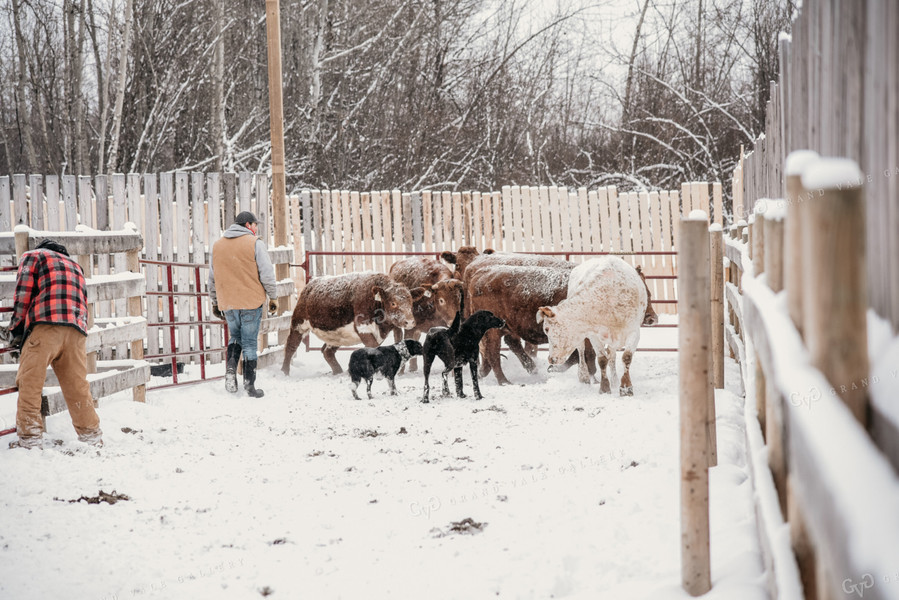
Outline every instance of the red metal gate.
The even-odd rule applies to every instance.
[[[195,299],[197,315],[203,316],[203,298],[209,295],[204,290],[201,269],[208,269],[208,264],[183,263],[151,260],[140,260],[141,264],[162,267],[165,274],[163,289],[155,290],[147,290],[146,295],[151,300],[157,297],[166,298],[165,320],[147,324],[148,328],[168,328],[168,336],[172,351],[144,356],[145,360],[160,359],[169,359],[171,366],[172,383],[162,385],[148,386],[147,390],[152,390],[221,379],[225,376],[206,377],[206,355],[225,352],[228,341],[228,331],[225,321],[201,319],[182,321],[176,320],[175,298],[187,296]],[[178,358],[199,356],[200,378],[186,381],[179,381],[178,372]],[[197,332],[198,350],[179,351],[176,342],[176,328],[184,327],[195,328]],[[192,269],[193,273],[194,291],[175,291],[174,268]],[[205,325],[217,325],[223,327],[223,337],[224,345],[216,347],[206,348]],[[156,303],[148,301],[148,310]]]

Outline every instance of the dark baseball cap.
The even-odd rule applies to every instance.
[[[236,216],[235,223],[239,225],[244,225],[252,223],[258,223],[257,219],[253,213],[248,211],[243,211]]]

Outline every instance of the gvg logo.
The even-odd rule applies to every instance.
[[[792,392],[790,395],[790,402],[793,406],[800,407],[805,406],[810,410],[813,403],[821,400],[822,394],[818,388],[811,386],[806,393],[798,392]]]
[[[859,583],[855,583],[853,579],[849,578],[845,579],[842,583],[842,589],[847,594],[857,593],[860,599],[864,597],[865,590],[872,588],[874,585],[874,578],[872,574],[866,573],[861,577],[861,581]]]
[[[411,503],[410,508],[412,514],[417,517],[420,516],[430,517],[432,513],[438,511],[442,506],[441,499],[435,496],[431,496],[428,500],[420,503],[416,502]]]

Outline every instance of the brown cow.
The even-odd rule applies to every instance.
[[[462,282],[452,278],[453,273],[451,269],[433,257],[414,256],[395,262],[391,267],[389,273],[391,278],[411,289],[423,286],[425,293],[413,302],[413,315],[415,322],[414,328],[403,330],[398,328],[394,331],[397,342],[404,338],[418,340],[421,333],[426,333],[430,328],[439,326],[446,327],[450,325],[460,308],[462,300]],[[416,370],[416,362],[413,358],[408,365],[411,372]]]
[[[419,287],[411,291],[382,273],[370,271],[317,278],[309,282],[301,293],[292,316],[290,333],[286,344],[282,372],[289,374],[291,360],[301,342],[311,331],[324,342],[322,352],[333,373],[338,374],[343,371],[336,359],[336,351],[339,347],[360,344],[376,348],[395,327],[412,328],[414,324],[412,305],[414,300],[423,296],[425,290]]]
[[[467,297],[471,277],[479,269],[494,265],[502,264],[516,266],[573,268],[573,264],[555,256],[501,252],[497,252],[492,249],[486,249],[481,254],[474,246],[462,246],[456,253],[445,251],[440,255],[443,260],[456,265],[454,276],[463,281],[466,305],[465,316],[469,315],[473,311]],[[533,361],[520,358],[525,355],[536,358],[537,346],[527,341],[521,351],[521,341],[513,334],[506,334],[505,339],[510,348],[522,361],[522,365],[531,372],[533,368]],[[484,361],[481,376],[485,376],[491,369],[490,363]],[[496,337],[497,332],[488,332],[486,339],[490,340]]]
[[[463,288],[462,282],[456,279],[445,279],[431,285],[422,285],[424,292],[421,297],[413,301],[414,328],[405,330],[405,340],[416,337],[421,333],[426,333],[430,328],[441,326],[445,327],[450,325],[461,307]]]
[[[435,258],[426,256],[412,256],[393,263],[389,270],[390,277],[411,289],[421,286],[431,285],[445,279],[453,278],[453,271],[448,267]],[[455,315],[449,318],[451,323]]]
[[[502,252],[498,252],[491,249],[485,249],[483,253],[479,253],[475,247],[469,246],[463,246],[455,253],[447,251],[441,252],[441,258],[447,262],[455,264],[455,270],[454,277],[463,281],[467,288],[466,273],[473,272],[479,268],[492,265],[501,264],[520,266],[558,266],[566,264],[572,264],[555,256]]]
[[[502,371],[500,356],[500,340],[503,335],[510,349],[519,359],[528,372],[534,372],[536,367],[532,358],[520,347],[520,340],[536,345],[549,341],[535,318],[539,307],[560,302],[567,296],[569,275],[574,265],[566,261],[555,261],[552,266],[524,266],[496,264],[467,270],[469,302],[466,308],[472,311],[489,310],[506,322],[504,328],[489,331],[485,337],[483,356],[486,364],[482,370],[482,376],[492,369],[501,385],[510,383]],[[588,347],[584,354],[588,364],[595,365],[592,347]],[[568,367],[578,362],[578,354],[573,354]],[[585,384],[590,382],[588,375],[580,378]],[[555,370],[563,370],[560,365]]]

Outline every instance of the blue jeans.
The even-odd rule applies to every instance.
[[[230,339],[229,343],[240,343],[244,359],[249,360],[257,360],[258,335],[261,323],[263,306],[256,309],[237,309],[224,311],[225,318],[227,323]]]

